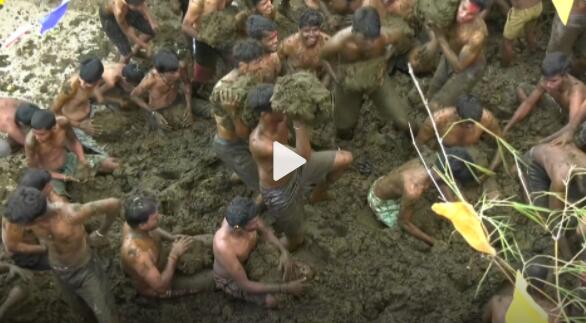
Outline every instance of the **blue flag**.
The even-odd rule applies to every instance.
[[[47,16],[41,19],[41,30],[40,32],[42,36],[49,30],[55,27],[59,22],[66,12],[68,7],[69,0],[63,0],[61,4],[47,15]]]

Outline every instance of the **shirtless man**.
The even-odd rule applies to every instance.
[[[119,167],[117,161],[113,158],[100,155],[85,155],[81,145],[70,127],[68,119],[62,117],[56,118],[52,112],[45,110],[39,110],[33,116],[31,122],[32,130],[27,134],[25,145],[25,153],[28,166],[34,168],[39,168],[44,169],[50,172],[53,179],[51,183],[55,191],[60,195],[66,195],[65,181],[78,181],[74,176],[80,162],[83,169],[90,171],[92,170],[104,173],[110,173]]]
[[[277,30],[277,26],[275,22],[269,19],[259,15],[251,15],[246,22],[246,32],[248,36],[253,39],[257,40],[261,42],[266,52],[273,53],[277,51],[278,46],[279,42]]]
[[[424,232],[411,221],[414,214],[414,205],[432,185],[432,181],[425,167],[419,159],[413,159],[393,170],[387,175],[380,178],[373,182],[369,191],[367,200],[369,205],[379,220],[389,227],[394,228],[398,221],[403,229],[416,238],[425,242],[430,245],[434,245],[434,239]],[[450,168],[457,182],[465,185],[474,181],[474,177],[465,163],[473,163],[472,157],[464,148],[458,147],[446,148]],[[433,174],[435,181],[440,184],[441,189],[448,199],[452,200],[451,193],[447,186],[443,184],[437,172],[446,174],[445,158],[441,157],[436,160],[435,166],[436,170]]]
[[[458,10],[455,24],[446,32],[432,26],[435,35],[433,39],[440,48],[443,55],[430,84],[426,97],[430,99],[430,105],[433,111],[443,107],[452,106],[460,95],[469,93],[482,75],[486,66],[485,49],[488,36],[487,26],[481,14],[488,4],[488,0],[461,0]]]
[[[556,14],[552,25],[551,34],[547,48],[547,53],[562,52],[568,56],[573,58],[573,74],[580,77],[586,70],[586,1],[582,0],[575,0],[567,23],[565,26],[557,14]]]
[[[136,100],[142,100],[142,96],[148,92],[148,102],[144,103],[151,112],[153,117],[167,108],[174,108],[181,101],[178,88],[179,83],[182,83],[185,102],[184,122],[191,123],[195,120],[192,109],[191,85],[188,76],[185,64],[179,60],[176,54],[170,51],[162,49],[154,55],[154,68],[149,72],[135,89],[131,92],[131,96]]]
[[[537,48],[537,41],[535,31],[537,19],[540,17],[543,10],[542,0],[513,0],[511,9],[509,11],[503,33],[502,53],[502,57],[501,57],[503,65],[507,66],[511,63],[513,56],[513,50],[514,40],[520,37],[524,31],[525,32],[528,48],[533,51]]]
[[[363,94],[368,95],[387,123],[393,121],[396,126],[402,130],[408,130],[407,114],[408,104],[405,99],[397,93],[395,84],[387,74],[387,61],[390,56],[392,44],[403,36],[399,30],[391,30],[385,27],[381,28],[381,22],[377,10],[372,7],[363,7],[354,13],[352,26],[341,30],[326,43],[321,50],[321,57],[338,63],[338,81],[335,87],[335,102],[334,119],[338,135],[343,139],[351,139],[363,104]]]
[[[323,23],[323,17],[317,10],[306,10],[301,16],[299,20],[299,31],[285,39],[281,44],[278,51],[279,57],[284,64],[287,72],[309,71],[314,73],[323,81],[326,76],[327,63],[320,58],[321,51],[326,42],[331,38],[328,35],[322,32],[321,27]]]
[[[104,100],[117,103],[121,107],[125,107],[127,104],[124,99],[125,98],[120,97],[120,93],[130,94],[135,87],[141,82],[144,77],[144,73],[138,65],[134,64],[115,63],[105,67],[102,77],[103,82],[99,88],[99,92],[104,96]],[[112,93],[115,89],[118,89],[117,93]]]
[[[84,204],[50,203],[40,191],[29,187],[20,187],[8,197],[5,218],[11,222],[24,225],[30,228],[43,244],[47,246],[50,265],[57,282],[63,290],[70,305],[82,316],[85,322],[90,322],[96,320],[101,323],[114,323],[118,322],[113,296],[106,276],[98,260],[88,244],[88,241],[95,245],[107,243],[105,235],[120,212],[120,200],[113,198],[100,200]],[[106,215],[100,228],[88,236],[83,225],[92,217]]]
[[[255,114],[260,115],[259,123],[250,136],[250,151],[257,164],[260,181],[260,190],[270,215],[275,222],[273,226],[276,230],[285,234],[283,244],[290,250],[296,250],[304,241],[304,194],[311,186],[315,185],[309,201],[313,203],[327,199],[327,188],[337,180],[352,162],[352,154],[346,150],[313,152],[311,147],[309,130],[301,121],[293,120],[296,143],[294,151],[308,162],[304,166],[277,181],[273,180],[273,142],[278,142],[288,146],[290,133],[287,122],[287,118],[284,114],[272,111],[270,101],[273,86],[269,84],[262,84],[253,89],[249,95],[252,99],[248,101]]]
[[[30,128],[30,121],[34,113],[39,110],[39,107],[31,103],[12,98],[0,97],[0,158],[9,156],[13,151],[13,147],[18,146],[16,145],[24,146],[25,138],[29,128]]]
[[[165,298],[197,293],[206,290],[213,290],[214,286],[211,269],[190,277],[175,273],[176,267],[179,259],[189,248],[193,241],[197,240],[211,248],[212,244],[212,235],[208,234],[193,237],[174,235],[158,227],[159,220],[161,216],[158,210],[157,202],[150,197],[135,195],[128,198],[125,204],[125,212],[126,222],[123,227],[121,251],[121,260],[123,269],[130,277],[139,294],[146,297]],[[161,244],[162,240],[174,242],[165,265],[161,252]]]
[[[148,42],[155,34],[155,32],[158,28],[158,24],[149,9],[144,0],[104,0],[99,9],[99,14],[102,27],[107,36],[114,44],[117,48],[121,56],[120,62],[128,63],[132,55],[135,55],[141,47],[146,50],[147,56],[151,56],[152,47]]]
[[[556,144],[564,144],[571,141],[575,131],[581,123],[585,120],[586,112],[586,85],[568,73],[569,65],[569,58],[563,53],[556,52],[547,54],[542,65],[542,69],[543,77],[528,97],[521,87],[518,90],[518,94],[522,102],[504,129],[505,134],[517,123],[524,119],[535,107],[542,96],[546,92],[553,97],[560,107],[569,112],[568,124],[558,131],[544,139],[542,142],[550,142]]]
[[[236,196],[231,202],[227,209],[226,214],[221,226],[213,237],[214,265],[213,274],[216,286],[230,296],[268,307],[275,307],[278,303],[274,295],[280,293],[299,294],[303,291],[305,278],[284,283],[262,283],[249,280],[245,271],[244,266],[249,256],[256,249],[259,232],[263,239],[279,249],[281,253],[279,261],[279,268],[283,271],[285,281],[294,265],[286,248],[257,215],[257,209],[254,200]]]

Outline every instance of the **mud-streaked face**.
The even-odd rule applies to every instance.
[[[271,32],[265,32],[261,42],[266,51],[272,52],[276,52],[277,51],[278,43],[278,33],[275,31]]]
[[[469,0],[463,0],[460,4],[458,9],[457,18],[457,22],[460,23],[467,23],[475,19],[476,17],[480,12],[480,7]]]
[[[151,214],[146,222],[140,225],[141,230],[149,231],[153,230],[157,228],[160,220],[161,214],[157,211],[156,211],[152,214]]]
[[[244,230],[251,232],[257,231],[259,226],[258,216],[257,216],[252,219],[244,226]]]
[[[544,86],[547,92],[558,92],[561,87],[563,83],[563,75],[556,75],[544,79]]]
[[[174,71],[173,71],[161,73],[160,74],[165,80],[165,81],[169,82],[169,83],[178,81],[180,79],[181,75],[180,71],[178,70]]]
[[[308,26],[301,28],[300,31],[301,38],[303,45],[310,48],[315,46],[319,41],[321,36],[321,30],[319,27],[315,26]]]
[[[36,140],[41,143],[46,142],[50,139],[52,131],[51,129],[34,129],[32,130]]]
[[[87,82],[80,78],[80,87],[85,90],[92,90],[98,85],[100,80],[96,81],[97,82],[91,83]]]
[[[272,17],[273,13],[273,5],[271,0],[261,0],[255,7],[258,13],[263,16],[268,17]]]

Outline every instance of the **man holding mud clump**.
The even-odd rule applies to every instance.
[[[187,236],[179,235],[174,235],[158,227],[160,215],[156,201],[148,196],[133,195],[126,200],[125,207],[125,212],[126,223],[123,227],[121,253],[121,260],[123,269],[130,277],[135,287],[140,294],[146,297],[164,298],[173,297],[196,293],[207,290],[213,290],[214,286],[211,271],[207,270],[192,276],[185,276],[175,273],[178,262],[182,255],[189,250],[191,244],[196,240],[211,248],[212,243],[212,235]],[[159,270],[162,266],[161,248],[161,240],[174,241],[163,270]]]

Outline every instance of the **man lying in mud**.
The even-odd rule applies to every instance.
[[[433,182],[426,168],[419,159],[413,159],[393,170],[387,175],[379,178],[371,185],[367,199],[370,207],[381,222],[391,228],[395,227],[398,221],[403,229],[416,238],[425,242],[430,245],[434,245],[434,239],[412,223],[415,202],[422,198],[425,192],[431,187]],[[457,183],[465,185],[474,181],[474,176],[466,164],[474,162],[467,150],[461,147],[451,147],[445,149],[448,156],[448,162]],[[448,200],[453,200],[454,196],[435,170],[431,170],[433,177]],[[443,157],[437,157],[434,164],[427,162],[429,167],[433,166],[442,174],[446,174],[447,166]]]
[[[7,157],[17,150],[17,146],[24,146],[26,135],[30,128],[30,121],[34,113],[39,110],[39,107],[31,103],[17,99],[4,97],[0,97],[0,157]]]
[[[480,14],[487,6],[489,0],[462,0],[458,8],[456,19],[453,26],[446,30],[441,30],[433,26],[435,46],[439,46],[443,55],[429,86],[426,97],[430,99],[430,107],[434,110],[453,105],[458,97],[463,94],[470,93],[475,84],[480,80],[486,65],[485,50],[488,34],[486,23]]]
[[[267,84],[262,84],[253,89],[249,94],[248,104],[260,118],[258,125],[250,135],[250,150],[258,168],[260,183],[260,189],[263,199],[274,222],[273,226],[276,231],[284,233],[284,245],[290,250],[295,250],[304,243],[304,194],[313,188],[309,202],[314,203],[328,199],[327,191],[330,185],[336,181],[350,165],[353,159],[351,153],[345,150],[313,152],[311,147],[310,140],[310,130],[302,121],[293,120],[296,144],[294,149],[296,153],[307,160],[306,165],[277,181],[273,180],[273,142],[278,142],[288,146],[290,134],[287,117],[283,114],[272,110],[270,100],[273,93],[273,85]]]
[[[520,99],[522,102],[504,129],[505,134],[516,124],[524,119],[537,105],[539,101],[545,93],[550,94],[559,106],[569,112],[568,122],[566,126],[541,141],[557,144],[564,144],[570,142],[578,126],[585,120],[586,112],[586,87],[583,82],[568,73],[569,67],[569,59],[565,54],[558,52],[547,54],[542,64],[542,78],[528,96],[521,85],[517,91]]]
[[[145,50],[148,57],[151,57],[152,48],[148,41],[155,35],[155,32],[158,28],[158,24],[153,16],[144,0],[104,0],[99,9],[100,20],[103,30],[119,51],[121,62],[128,63],[133,55],[136,55],[141,48]]]
[[[335,101],[334,120],[338,135],[343,139],[351,139],[363,104],[363,94],[368,95],[386,122],[393,122],[399,129],[408,130],[407,117],[408,102],[396,92],[396,86],[387,74],[387,61],[390,56],[392,44],[401,39],[401,32],[382,27],[380,18],[376,9],[372,7],[363,7],[354,13],[352,26],[342,29],[325,44],[321,51],[321,57],[338,63],[338,81],[335,87]]]
[[[258,41],[262,44],[265,51],[269,53],[273,53],[277,51],[278,46],[279,42],[276,23],[273,21],[260,15],[251,15],[246,22],[246,32],[247,36]]]
[[[220,228],[215,234],[213,240],[214,263],[213,272],[216,286],[232,297],[241,299],[268,307],[274,307],[278,305],[276,294],[285,293],[297,295],[302,293],[305,287],[304,278],[284,283],[266,283],[251,281],[247,276],[244,266],[250,255],[256,248],[259,233],[262,239],[270,243],[280,250],[279,268],[283,271],[283,276],[286,281],[293,268],[294,264],[286,248],[275,236],[269,227],[265,225],[258,215],[256,205],[252,199],[237,197],[232,200],[227,209],[225,217]]]
[[[47,246],[49,263],[56,280],[70,305],[77,313],[83,317],[84,322],[90,322],[96,320],[101,323],[113,323],[118,322],[114,300],[108,280],[100,263],[88,244],[98,245],[108,243],[105,235],[120,212],[120,200],[113,198],[100,200],[84,204],[54,203],[48,202],[45,196],[39,190],[29,187],[20,187],[9,196],[6,207],[5,220],[29,227],[42,243]],[[88,236],[83,225],[91,218],[105,215],[101,227]]]
[[[179,84],[183,84],[183,90],[185,105],[182,123],[187,124],[191,124],[195,119],[192,109],[191,84],[187,72],[185,63],[181,62],[175,53],[164,49],[157,52],[154,56],[154,67],[131,93],[135,100],[142,100],[142,96],[148,93],[148,100],[145,104],[151,112],[150,118],[156,120],[156,124],[160,126],[167,127],[168,123],[161,114],[172,109],[179,109],[182,100],[179,94]]]
[[[546,53],[561,52],[572,58],[572,74],[579,76],[586,72],[586,1],[582,0],[575,0],[568,20],[566,24],[562,22],[558,14],[556,14],[552,24],[551,33]]]
[[[124,204],[126,222],[123,228],[121,251],[121,261],[124,272],[129,275],[139,294],[146,297],[163,298],[175,297],[215,289],[211,270],[206,270],[193,276],[187,276],[176,273],[176,268],[179,260],[183,254],[188,251],[192,243],[196,240],[211,248],[213,238],[211,234],[206,234],[192,237],[190,236],[174,235],[158,227],[160,215],[156,201],[152,198],[140,195],[131,195]],[[173,243],[165,264],[160,260],[164,259],[161,254],[162,240],[174,242]]]
[[[74,176],[80,174],[80,170],[84,170],[82,176],[92,172],[111,173],[120,166],[115,159],[101,155],[85,155],[81,144],[71,129],[68,119],[62,117],[56,118],[52,112],[45,110],[38,110],[33,116],[31,120],[32,131],[27,134],[25,145],[25,153],[28,167],[39,168],[49,171],[53,179],[51,183],[56,193],[62,196],[67,195],[65,182],[80,180]]]
[[[99,93],[103,95],[105,101],[114,102],[121,107],[125,107],[128,105],[127,98],[134,89],[142,80],[145,74],[139,66],[135,64],[114,63],[110,65],[105,66],[102,78],[103,82],[99,88]],[[136,99],[134,103],[144,102],[144,101]]]
[[[7,273],[6,281],[12,281],[16,276],[17,281],[9,290],[2,304],[0,304],[0,321],[4,321],[8,317],[14,317],[17,310],[27,298],[28,293],[27,289],[31,279],[31,273],[17,266],[0,260],[0,274]]]

